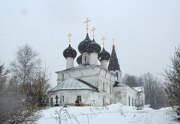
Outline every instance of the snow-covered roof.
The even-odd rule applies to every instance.
[[[67,79],[69,80],[64,80],[64,81],[59,83],[56,87],[50,90],[50,92],[62,90],[97,90],[97,89],[86,82],[78,79]]]
[[[139,92],[144,91],[144,87],[142,86],[138,87],[132,87]]]

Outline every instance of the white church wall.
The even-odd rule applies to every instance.
[[[107,70],[108,70],[108,61],[107,60],[103,60],[100,62],[102,67]]]
[[[64,80],[63,76],[64,78],[64,74],[62,73],[58,73],[57,76],[57,84],[60,84],[58,83]]]
[[[77,96],[81,96],[82,103],[85,104],[90,104],[98,106],[102,106],[102,104],[103,104],[101,99],[103,98],[102,95],[97,92],[88,90],[65,90],[61,91],[58,91],[54,93],[49,94],[49,98],[53,98],[53,102],[54,106],[56,104],[56,100],[55,97],[58,96],[58,98],[61,98],[62,95],[64,98],[64,104],[75,104],[75,103]],[[58,99],[58,104],[60,104],[60,99]]]
[[[104,98],[102,99],[97,100],[105,103],[102,104],[110,104],[111,99],[111,95],[113,83],[116,78],[115,77],[114,75],[111,75],[111,73],[105,70],[100,68],[100,70],[98,69],[88,70],[90,71],[87,73],[91,73],[91,75],[92,76],[85,76],[86,73],[84,73],[82,77],[79,79],[81,79],[88,82],[89,83],[95,86],[99,89],[100,93],[99,91],[100,96],[101,96]],[[108,74],[110,76],[105,76]],[[98,73],[95,73],[96,71]],[[100,94],[103,94],[103,97],[102,95]],[[93,74],[94,72],[94,75],[92,75]],[[113,81],[111,81],[112,79]],[[100,104],[99,102],[98,104]]]
[[[109,82],[112,81],[113,82],[117,80],[116,75],[112,73],[111,74],[108,70],[102,68],[100,69],[100,73],[99,77],[105,79]]]
[[[83,66],[83,65],[71,69],[62,71],[57,73],[58,75],[58,80],[59,84],[62,80],[65,80],[71,78],[81,79],[91,84],[99,89],[99,92],[94,92],[82,90],[74,91],[61,91],[61,95],[64,94],[66,102],[70,104],[70,103],[74,103],[78,94],[82,94],[82,100],[85,100],[86,103],[84,104],[89,104],[93,102],[91,101],[95,101],[96,103],[96,105],[102,105],[114,103],[121,103],[127,105],[135,105],[135,101],[137,96],[137,92],[136,90],[125,85],[126,86],[120,87],[113,87],[115,81],[117,81],[117,77],[116,74],[110,72],[100,66],[95,65],[91,65]]]
[[[98,54],[94,52],[92,53],[90,53],[89,56],[89,64],[92,65],[97,65],[98,63]]]
[[[99,84],[99,87],[98,87],[101,93],[102,91],[103,95],[103,101],[105,105],[113,103],[112,102],[112,94],[111,96],[112,92],[112,88],[114,83],[115,77],[114,75],[113,75],[109,72],[104,69],[103,68],[100,72],[98,84]]]
[[[66,60],[66,69],[70,69],[70,68],[74,67],[74,58],[70,57],[67,57]]]
[[[76,67],[71,69],[58,72],[57,71],[58,79],[58,80],[62,81],[70,78],[75,78],[88,77],[93,75],[97,75],[97,77],[100,73],[100,77],[101,76],[109,80],[111,80],[115,81],[117,79],[115,74],[110,73],[110,72],[98,65],[94,66],[90,65],[88,66],[82,66]]]
[[[135,106],[137,99],[137,91],[134,89],[127,86],[126,85],[127,91],[127,105],[134,106]]]
[[[99,87],[98,88],[103,95],[103,100],[104,98],[103,102],[105,102],[102,104],[106,105],[111,104],[111,98],[113,82],[106,78],[103,78],[101,75],[99,78],[98,85],[99,83]]]
[[[98,88],[98,75],[91,75],[93,76],[85,77],[80,77],[81,80],[82,78],[82,80],[87,82]]]
[[[125,87],[114,87],[113,90],[112,96],[113,100],[112,100],[114,104],[117,103],[121,103],[125,105],[127,105],[127,88]]]
[[[135,102],[137,102],[137,91],[130,87],[126,86],[123,86],[119,87],[114,87],[113,89],[113,93],[112,95],[113,99],[113,103],[120,103],[131,106],[135,106],[136,105]]]
[[[59,82],[60,81],[61,81],[71,78],[77,78],[88,77],[94,75],[98,75],[99,73],[99,68],[95,68],[98,66],[81,66],[83,67],[78,67],[67,70],[62,71],[58,72],[57,73]]]

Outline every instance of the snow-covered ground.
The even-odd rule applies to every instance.
[[[115,124],[177,124],[179,123],[174,120],[175,114],[171,108],[164,108],[157,110],[156,110],[146,107],[142,110],[138,110],[134,107],[125,106],[120,104],[115,104],[105,107],[69,107],[65,108],[59,107],[55,107],[47,108],[38,112],[40,116],[39,121],[38,119],[37,124],[60,124],[58,123],[65,124]],[[57,119],[58,115],[60,115],[61,119]]]

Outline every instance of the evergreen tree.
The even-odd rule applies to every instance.
[[[180,116],[180,47],[176,49],[173,57],[171,61],[171,66],[169,70],[166,70],[166,77],[170,83],[168,84],[166,92],[167,92],[168,96],[168,101],[170,105],[174,108],[175,108],[175,110],[179,116]],[[178,118],[180,121],[180,117]]]

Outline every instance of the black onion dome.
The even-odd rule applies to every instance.
[[[109,60],[110,56],[109,52],[108,52],[103,48],[101,52],[98,54],[98,58],[100,61],[105,60]]]
[[[63,51],[63,55],[65,58],[70,57],[75,58],[77,54],[76,50],[72,48],[70,44],[68,45],[70,46]]]
[[[82,55],[81,55],[79,56],[78,56],[77,60],[76,60],[78,64],[82,64]]]
[[[88,52],[91,52],[89,53],[94,52],[99,53],[101,50],[101,48],[99,44],[95,42],[94,38],[93,41],[90,43]]]
[[[92,42],[89,37],[88,33],[87,32],[86,38],[81,42],[80,43],[78,46],[78,49],[81,54],[85,52],[88,52],[90,43]]]

